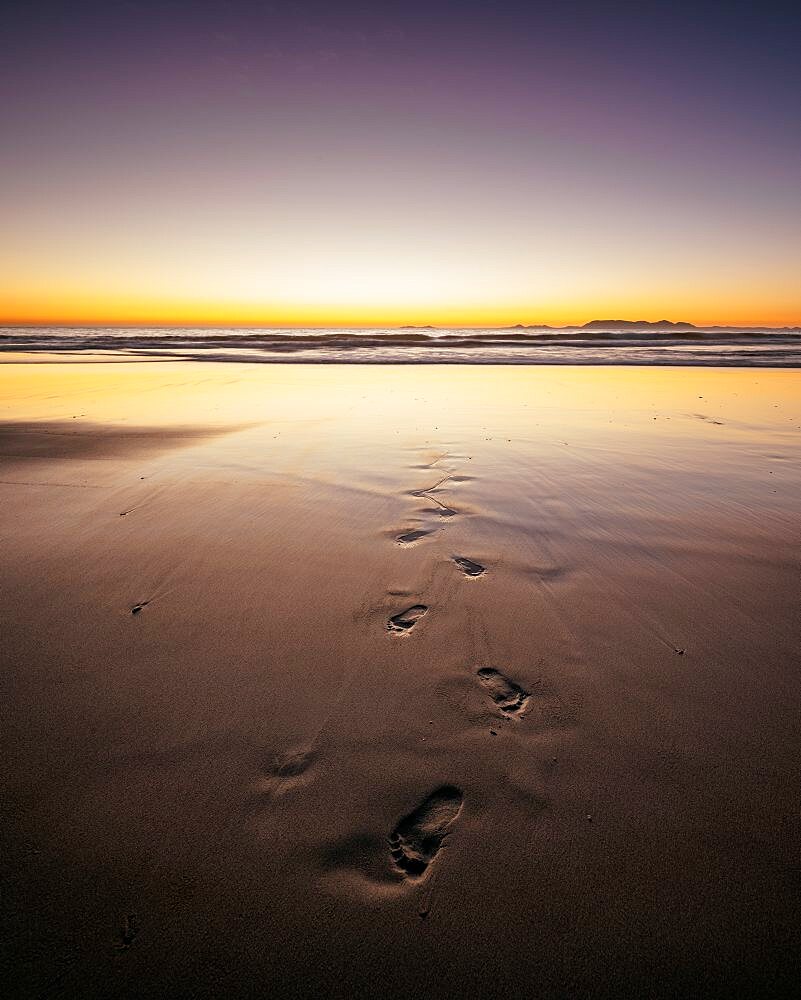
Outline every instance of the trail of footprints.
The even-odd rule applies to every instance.
[[[416,881],[423,877],[440,849],[448,831],[461,812],[463,801],[463,793],[455,786],[443,786],[430,794],[415,810],[400,820],[388,838],[389,853],[395,869],[407,880]],[[477,670],[478,681],[484,687],[492,702],[505,716],[522,716],[530,699],[530,694],[495,668],[484,667]]]
[[[433,791],[411,812],[401,818],[388,837],[389,856],[393,869],[402,880],[415,884],[424,878],[463,809],[464,797],[460,788],[446,784]],[[490,704],[505,718],[519,718],[524,715],[531,699],[531,694],[496,668],[485,666],[476,670],[476,683],[483,689]],[[279,794],[298,782],[313,762],[315,754],[305,749],[275,761],[268,778],[270,794]],[[387,632],[402,635],[410,633],[430,610],[426,604],[414,604],[390,616],[386,624]],[[431,488],[410,492],[412,496],[429,500],[440,517],[453,517],[458,512],[432,495],[447,481],[460,481],[460,477],[445,476]],[[467,578],[481,577],[487,569],[474,560],[464,556],[453,555],[451,560]],[[408,530],[395,537],[404,546],[412,545],[433,532],[434,528],[422,527]]]
[[[448,832],[460,814],[463,803],[463,794],[457,787],[443,786],[433,792],[419,804],[415,810],[400,820],[388,838],[389,852],[393,865],[404,879],[415,881],[423,877],[439,851]],[[491,703],[505,717],[521,717],[525,712],[531,697],[522,687],[494,667],[480,667],[476,673],[477,681],[485,691]],[[409,633],[427,612],[428,606],[416,604],[391,616],[387,623],[387,630],[396,633]],[[410,491],[411,496],[428,500],[436,506],[440,516],[453,517],[458,512],[433,495],[448,481],[459,481],[459,477],[445,476],[429,489]],[[487,569],[476,561],[465,556],[453,555],[452,561],[466,577],[475,578],[483,575]],[[419,528],[406,531],[397,536],[397,542],[409,546],[432,533],[433,528]]]
[[[409,491],[409,496],[425,499],[435,505],[436,513],[441,517],[453,517],[458,513],[454,508],[442,502],[435,494],[440,491],[443,485],[449,481],[456,482],[465,481],[465,477],[445,475],[431,487]],[[416,604],[391,616],[387,623],[388,631],[396,633],[408,633],[428,611],[427,605]],[[465,556],[453,555],[452,560],[465,576],[474,578],[483,575],[486,569],[483,565]],[[405,546],[410,545],[433,533],[434,529],[429,527],[424,527],[407,530],[396,536],[398,542]]]

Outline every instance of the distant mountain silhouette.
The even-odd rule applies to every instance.
[[[643,329],[659,330],[661,329],[670,330],[679,328],[684,329],[697,329],[696,325],[685,322],[675,322],[664,320],[654,322],[646,321],[632,321],[617,319],[607,319],[603,320],[593,320],[583,325],[582,329],[624,330]]]

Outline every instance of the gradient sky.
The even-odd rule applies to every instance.
[[[796,325],[801,317],[801,5],[765,3],[316,3],[198,2],[60,3],[11,1],[0,15],[1,166],[0,322],[317,325],[574,323],[608,316],[736,324]]]

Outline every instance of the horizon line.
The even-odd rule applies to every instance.
[[[801,329],[801,322],[777,325],[766,323],[698,323],[683,320],[675,321],[663,318],[655,320],[636,319],[632,320],[622,317],[594,318],[582,323],[514,323],[494,324],[480,323],[442,324],[338,323],[307,324],[289,323],[264,323],[164,322],[128,322],[95,320],[90,322],[63,321],[55,320],[30,321],[8,320],[0,317],[0,327],[10,329],[44,329],[53,328],[76,329],[196,329],[273,330],[277,329],[314,330],[382,329],[393,330],[428,330],[496,329],[500,330],[523,329],[581,329],[593,324],[610,323],[624,323],[634,325],[683,327],[699,329],[729,329],[796,330]]]

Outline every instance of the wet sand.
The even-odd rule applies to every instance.
[[[293,366],[119,362],[0,365],[0,659],[2,663],[2,968],[6,995],[25,997],[636,997],[790,995],[801,973],[799,535],[801,508],[801,372],[787,370],[703,369]]]

